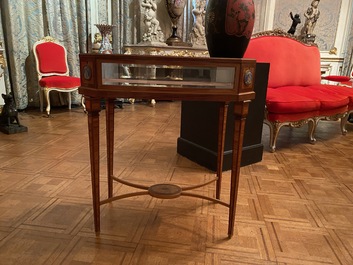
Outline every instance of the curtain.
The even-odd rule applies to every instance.
[[[352,74],[353,68],[353,24],[352,22],[349,33],[350,32],[348,40],[346,57],[345,58],[343,68],[343,74],[349,76],[353,76],[353,72]]]
[[[4,72],[4,76],[5,84],[6,94],[10,93],[11,92],[9,88],[10,88],[9,76],[8,67],[5,67]],[[0,26],[0,41],[2,45],[2,48],[5,48],[6,51],[6,44],[4,40],[4,35],[2,27]],[[0,6],[0,25],[1,25],[2,18],[2,14],[1,9],[2,11],[1,4]],[[5,52],[3,55],[5,59],[5,63],[7,61],[6,59],[7,57]]]
[[[124,38],[120,37],[126,35],[126,31],[124,29],[124,25],[128,25],[126,26],[129,27],[129,21],[128,17],[124,14],[126,9],[123,7],[127,5],[126,1],[117,0],[113,0],[112,3],[112,24],[117,26],[113,29],[113,35],[112,33],[113,39],[113,49],[115,53],[121,53],[122,48],[124,44],[123,41]]]
[[[87,16],[89,9],[89,5],[87,0],[33,0],[29,1],[13,0],[1,0],[0,3],[1,18],[0,23],[0,39],[3,39],[6,51],[7,69],[5,76],[7,91],[12,90],[16,103],[17,109],[24,109],[30,106],[39,106],[39,93],[38,78],[35,69],[35,61],[32,49],[33,44],[40,39],[47,35],[54,37],[66,47],[68,52],[68,62],[71,75],[79,76],[79,63],[78,54],[87,50],[87,39],[89,28],[85,25],[89,25]],[[56,97],[52,105],[66,104],[55,92],[51,97]],[[81,98],[77,93],[72,96],[73,103],[79,103]]]

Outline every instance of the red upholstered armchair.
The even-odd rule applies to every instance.
[[[337,85],[345,86],[353,88],[353,73],[352,71],[350,78],[349,76],[345,76],[333,75],[323,76],[322,79],[329,81],[336,82],[339,84]]]
[[[352,70],[351,76],[345,76],[333,75],[323,76],[322,79],[333,82],[337,83],[337,85],[341,86],[345,86],[353,89],[353,72]],[[348,118],[348,121],[352,123],[353,123],[353,114],[350,114]]]
[[[69,76],[69,70],[67,60],[67,53],[65,47],[56,41],[53,37],[48,36],[34,43],[33,50],[36,62],[36,70],[37,70],[40,88],[40,110],[43,111],[43,92],[47,102],[46,111],[49,117],[50,113],[50,101],[49,92],[53,90],[60,92],[66,92],[68,95],[68,99],[69,109],[71,109],[71,92],[76,91],[80,85],[80,78]],[[84,107],[83,101],[82,104]]]

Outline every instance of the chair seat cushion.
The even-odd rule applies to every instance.
[[[70,89],[81,86],[80,85],[80,78],[76,77],[64,76],[51,76],[47,77],[44,77],[40,80],[39,81],[40,86],[42,87],[55,88]]]
[[[351,80],[344,82],[340,82],[339,84],[340,86],[344,86],[348,87],[352,89],[353,87],[353,80]]]

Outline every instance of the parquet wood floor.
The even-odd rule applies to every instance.
[[[317,143],[311,146],[307,139],[307,128],[295,129],[283,128],[279,136],[277,153],[270,153],[268,147],[268,128],[264,126],[263,139],[265,146],[263,161],[241,169],[241,175],[234,238],[227,240],[227,208],[196,198],[182,197],[172,200],[162,200],[145,196],[120,200],[102,207],[101,235],[96,237],[93,228],[89,156],[88,149],[87,118],[80,108],[75,108],[70,111],[66,109],[53,109],[51,118],[45,118],[37,109],[20,113],[20,121],[28,127],[28,132],[11,135],[0,134],[0,264],[72,264],[76,265],[93,264],[105,265],[112,264],[183,264],[194,265],[206,264],[219,265],[242,264],[312,264],[353,264],[353,124],[349,127],[347,136],[340,135],[339,123],[334,121],[320,122],[317,132]],[[162,182],[172,182],[183,186],[200,183],[212,177],[214,173],[176,154],[176,140],[179,134],[180,118],[180,102],[158,102],[154,109],[144,104],[126,105],[124,109],[116,109],[115,174],[128,180],[150,185]],[[102,182],[101,193],[105,197],[107,193],[105,182],[106,167],[101,165]],[[230,171],[224,172],[223,198],[228,195],[228,182]],[[198,190],[201,195],[213,195],[215,188],[211,185]],[[129,192],[133,189],[119,184],[114,186],[115,193]],[[101,160],[106,160],[104,141],[102,136]],[[105,113],[101,111],[101,121],[103,126]]]

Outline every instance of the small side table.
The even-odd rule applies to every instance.
[[[96,233],[100,233],[100,206],[118,200],[134,196],[148,195],[163,199],[172,199],[181,196],[196,197],[218,203],[229,208],[228,237],[232,237],[234,230],[235,215],[238,190],[244,128],[250,101],[255,98],[254,87],[254,79],[256,64],[255,60],[249,59],[179,57],[171,56],[167,59],[163,56],[96,54],[80,54],[81,86],[78,92],[84,96],[88,115],[88,123],[90,154],[94,225]],[[114,153],[114,99],[119,97],[126,98],[139,98],[169,100],[194,100],[220,102],[218,129],[218,164],[215,178],[201,184],[184,187],[168,183],[164,183],[147,186],[130,182],[115,176],[113,171]],[[233,116],[234,120],[233,139],[233,149],[229,200],[225,201],[221,200],[221,191],[223,156],[228,105],[233,101]],[[107,176],[108,180],[108,198],[100,200],[100,159],[99,114],[101,110],[100,99],[106,99]],[[215,198],[189,192],[192,190],[216,182],[216,194]],[[113,181],[142,190],[125,194],[113,195]],[[179,78],[171,78],[170,71],[179,70]],[[156,74],[153,78],[149,75],[151,67],[156,70]],[[131,68],[131,75],[126,75],[125,67]]]

